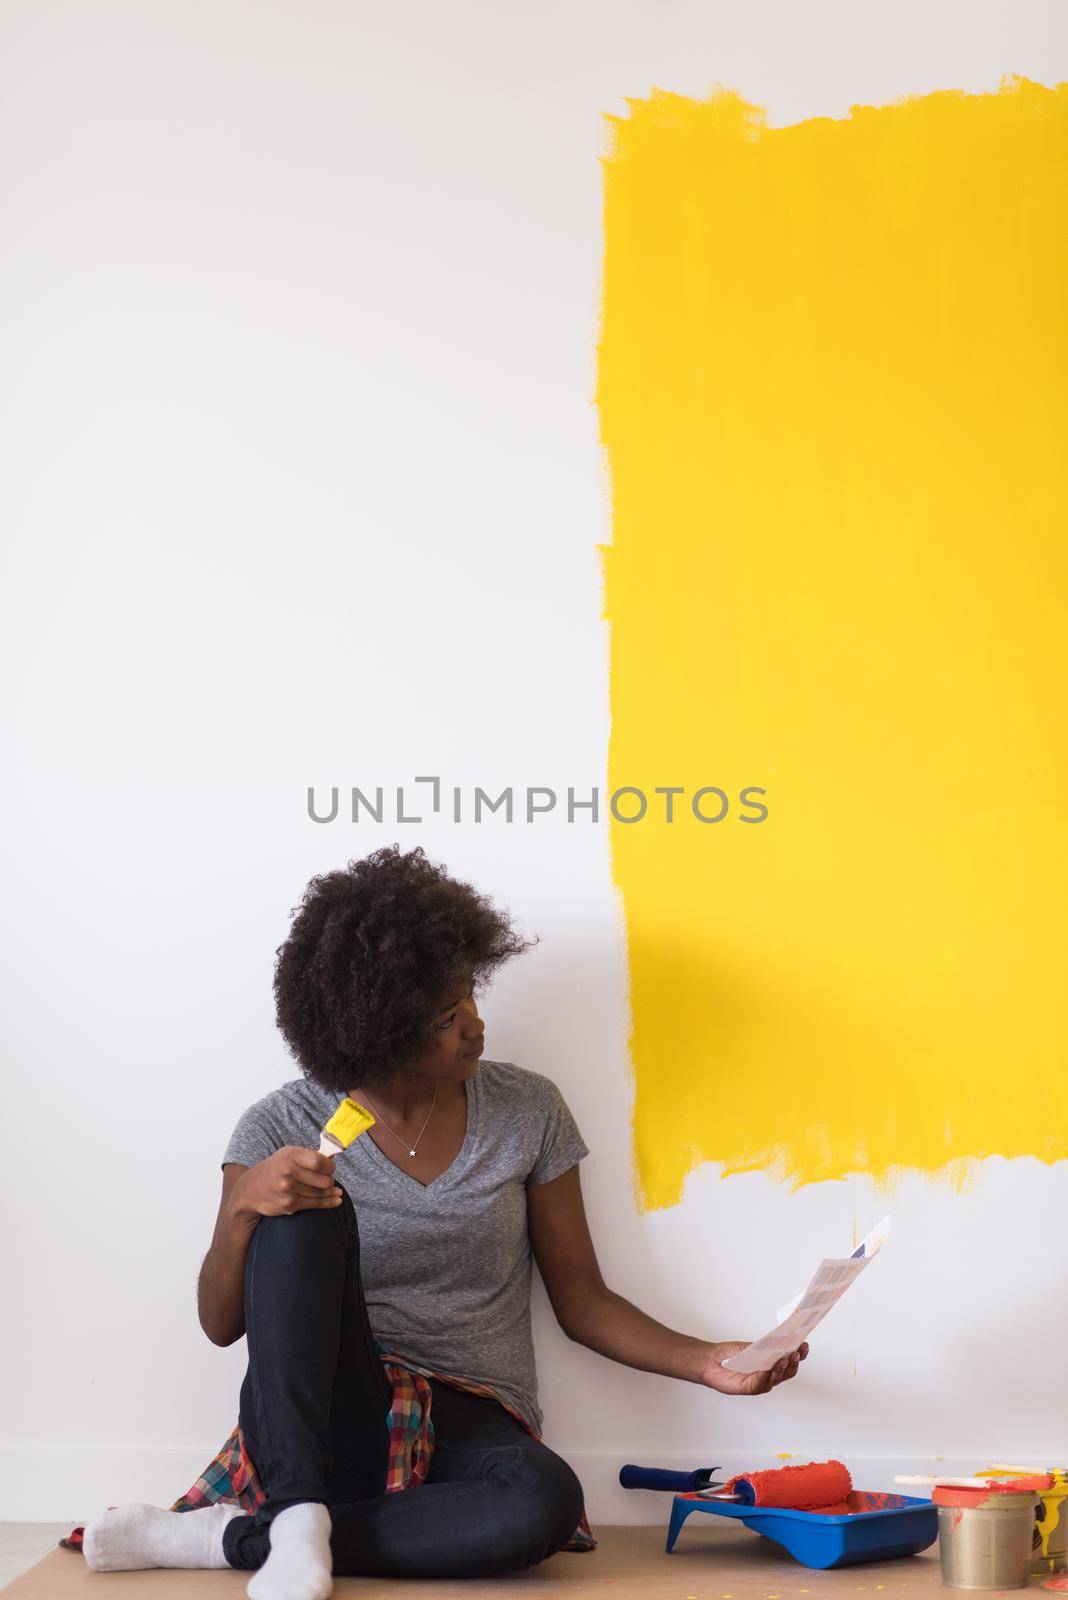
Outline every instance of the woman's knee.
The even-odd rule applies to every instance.
[[[293,1212],[261,1217],[253,1233],[250,1256],[253,1248],[259,1253],[266,1249],[284,1254],[305,1249],[310,1242],[341,1238],[355,1241],[358,1235],[354,1205],[343,1186],[341,1203],[333,1206],[311,1206]]]
[[[522,1451],[522,1465],[515,1484],[517,1504],[514,1527],[519,1565],[532,1565],[563,1549],[575,1531],[584,1510],[584,1494],[580,1480],[567,1462],[553,1451],[543,1450]]]

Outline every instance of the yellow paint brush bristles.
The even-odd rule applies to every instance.
[[[373,1125],[375,1118],[365,1107],[350,1097],[346,1097],[326,1125],[320,1138],[320,1153],[332,1154],[345,1150],[357,1137]]]

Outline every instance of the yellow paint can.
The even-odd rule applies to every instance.
[[[1032,1545],[1031,1573],[1046,1576],[1068,1570],[1068,1468],[1026,1468],[1001,1464],[986,1469],[980,1476],[993,1478],[1011,1473],[1047,1477],[1050,1481],[1049,1487],[1037,1489],[1036,1517]]]
[[[1049,1574],[1068,1571],[1068,1469],[1053,1470],[1053,1486],[1048,1490],[1039,1492],[1031,1569],[1033,1573]]]

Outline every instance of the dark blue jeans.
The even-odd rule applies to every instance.
[[[224,1528],[223,1551],[231,1567],[255,1570],[268,1557],[270,1522],[285,1507],[301,1501],[323,1501],[331,1510],[333,1574],[451,1578],[489,1576],[529,1567],[565,1546],[583,1513],[583,1488],[568,1463],[524,1430],[495,1399],[468,1394],[431,1379],[435,1447],[426,1483],[386,1495],[391,1387],[371,1330],[361,1281],[357,1216],[345,1189],[340,1206],[260,1219],[251,1238],[246,1264],[245,1305],[248,1368],[241,1388],[239,1421],[268,1498],[254,1516],[234,1518]]]

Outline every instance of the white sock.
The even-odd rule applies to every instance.
[[[222,1547],[223,1528],[235,1516],[246,1515],[239,1506],[223,1502],[186,1512],[174,1512],[146,1503],[135,1502],[109,1509],[85,1525],[82,1549],[87,1562],[94,1570],[109,1571],[158,1567],[175,1568],[223,1568],[228,1566]]]
[[[270,1550],[267,1560],[250,1579],[246,1590],[249,1600],[326,1600],[332,1591],[331,1517],[328,1506],[320,1502],[301,1502],[288,1507],[273,1518],[269,1526]]]

